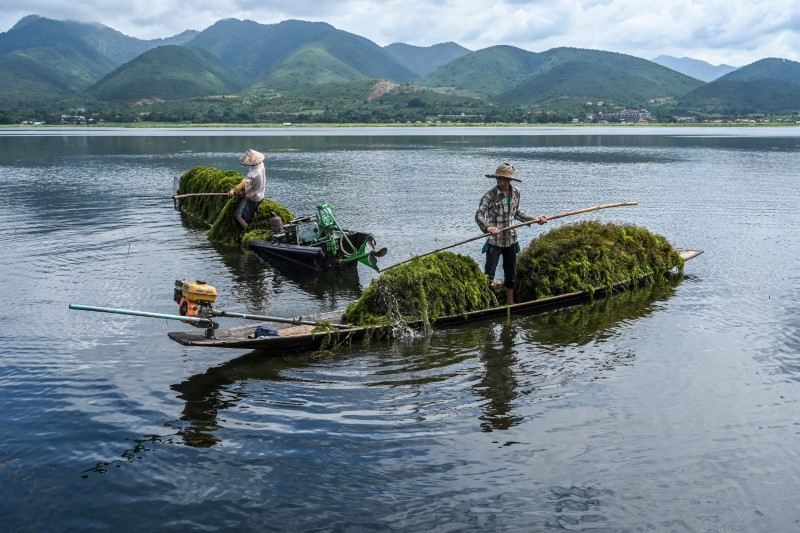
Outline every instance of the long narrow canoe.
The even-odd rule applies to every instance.
[[[330,348],[362,340],[366,337],[371,339],[390,338],[398,326],[402,326],[413,329],[422,329],[426,326],[421,320],[395,326],[371,326],[313,332],[315,326],[267,322],[261,322],[217,331],[214,338],[210,338],[199,332],[168,332],[169,338],[185,346],[198,346],[273,351],[276,355],[288,352]],[[456,315],[442,316],[432,322],[431,327],[438,328],[464,323],[484,318],[552,309],[593,297],[603,297],[610,291],[605,288],[597,288],[591,296],[589,291],[580,291],[524,302]],[[302,318],[309,321],[336,323],[342,322],[343,311],[334,311]],[[278,334],[274,336],[255,337],[255,330],[258,325],[268,325],[277,329]],[[699,250],[684,250],[679,252],[682,258],[687,261],[701,254]],[[611,288],[611,293],[622,292],[628,288],[629,283],[620,283]]]

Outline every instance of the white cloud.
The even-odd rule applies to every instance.
[[[167,0],[124,3],[117,0],[87,0],[71,3],[52,0],[6,0],[0,18],[0,30],[5,31],[24,15],[34,13],[53,18],[102,23],[132,36],[143,38],[167,37],[188,29],[202,30],[222,18],[250,19],[265,24],[276,23],[289,18],[327,22],[340,29],[364,36],[381,45],[399,42],[425,46],[447,41],[454,41],[473,50],[500,44],[507,44],[538,52],[560,46],[600,49],[649,58],[662,54],[693,57],[715,63],[741,65],[766,57],[779,57],[800,60],[800,4],[794,0],[662,0],[654,5],[638,0],[564,0],[557,2],[514,0],[481,1],[469,0],[271,0]]]

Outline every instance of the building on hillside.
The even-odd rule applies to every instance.
[[[61,115],[61,124],[69,124],[67,123],[76,124],[86,124],[87,121],[84,115]]]
[[[652,120],[652,115],[648,110],[643,108],[644,109],[625,109],[618,112],[606,113],[600,112],[598,117],[602,120],[605,120],[609,122],[623,122],[627,123],[646,122]]]

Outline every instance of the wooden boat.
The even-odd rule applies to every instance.
[[[288,352],[330,348],[360,341],[366,337],[371,339],[392,337],[397,326],[371,326],[334,329],[330,328],[325,331],[313,331],[316,326],[268,322],[217,330],[214,338],[210,338],[199,332],[168,332],[169,338],[185,346],[197,346],[271,351],[276,355]],[[593,297],[603,297],[609,293],[622,292],[629,287],[630,283],[620,283],[610,289],[598,287],[591,296],[589,291],[580,291],[524,302],[456,315],[438,317],[429,325],[433,328],[441,328],[490,317],[549,310]],[[297,317],[304,321],[336,323],[342,322],[343,311],[335,311],[306,317]],[[255,336],[256,326],[269,325],[277,329],[277,335],[260,337]],[[682,258],[687,261],[701,254],[699,250],[683,250],[679,252]],[[402,325],[408,328],[421,330],[427,326],[421,321],[414,321]]]
[[[258,256],[266,261],[285,267],[306,269],[316,272],[353,267],[359,262],[378,271],[377,259],[386,254],[386,249],[377,250],[375,240],[371,234],[343,229],[336,220],[329,204],[317,206],[315,218],[307,217],[296,219],[284,226],[277,218],[276,233],[268,240],[254,240],[248,245]]]
[[[336,249],[332,252],[327,240],[297,244],[297,232],[286,231],[276,235],[270,240],[254,240],[249,243],[249,247],[261,258],[279,267],[287,268],[298,267],[315,272],[320,272],[337,269],[355,268],[358,262],[357,251],[365,246],[369,246],[371,251],[375,249],[374,238],[369,234],[361,232],[345,231],[335,238]],[[347,254],[345,246],[352,246],[354,254]],[[294,224],[286,225],[287,230],[292,228]],[[349,241],[344,245],[345,235]]]

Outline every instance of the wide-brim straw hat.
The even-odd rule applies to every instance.
[[[240,164],[248,166],[256,165],[264,161],[265,157],[263,153],[256,151],[252,149],[248,149],[240,158]]]
[[[504,163],[498,166],[494,174],[486,174],[485,176],[488,178],[505,178],[519,182],[523,181],[515,175],[515,169],[513,165],[508,163]]]

